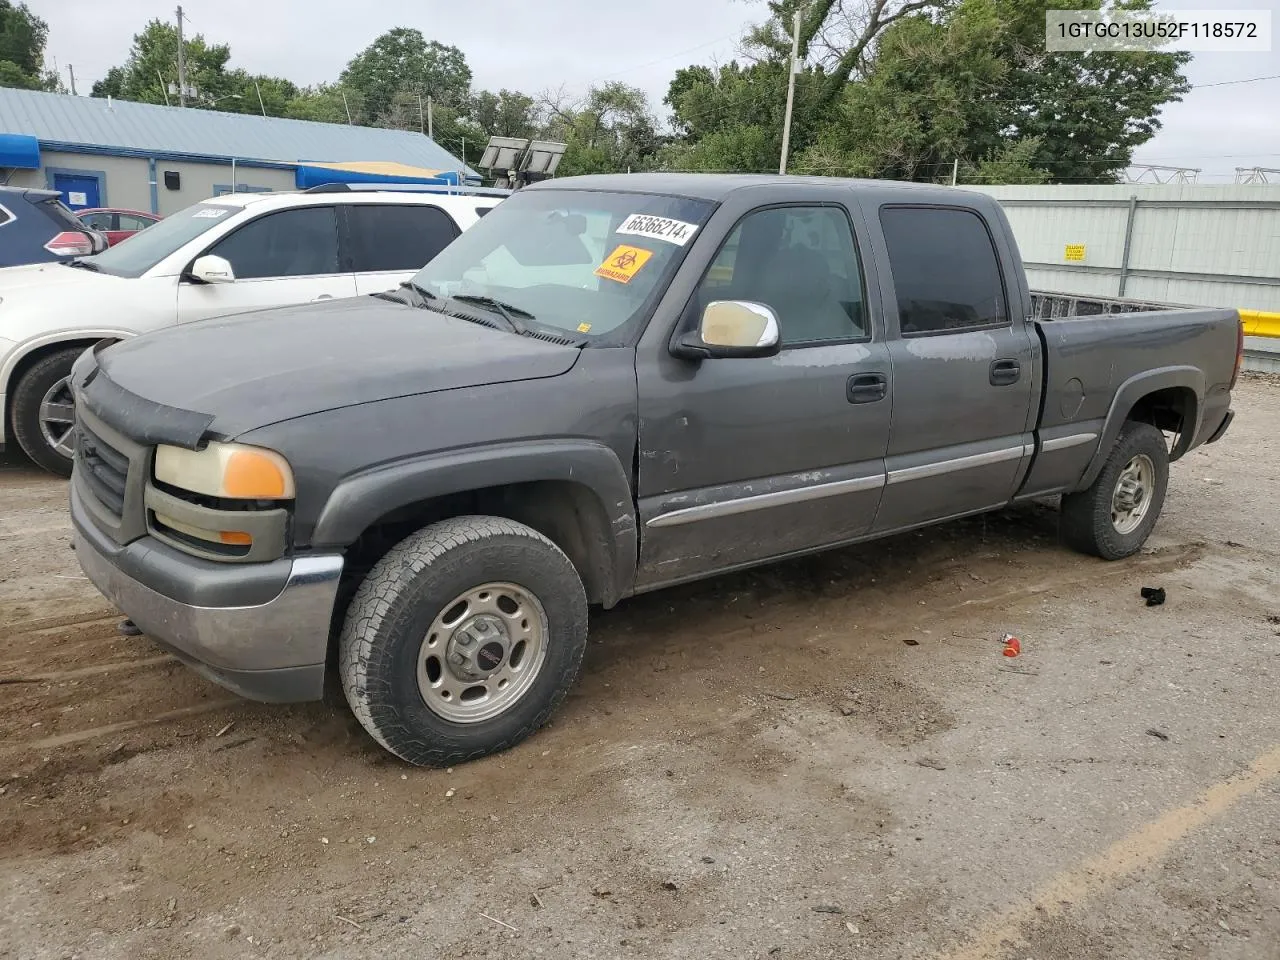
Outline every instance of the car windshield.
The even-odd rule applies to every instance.
[[[138,277],[178,249],[221,222],[242,208],[208,203],[198,203],[166,218],[129,237],[96,256],[84,258],[102,272],[124,277]]]
[[[613,345],[625,341],[672,274],[714,205],[705,201],[637,193],[613,193],[564,189],[535,189],[514,194],[454,241],[415,276],[412,284],[435,297],[462,297],[467,309],[517,312],[526,327],[564,333],[589,345]]]

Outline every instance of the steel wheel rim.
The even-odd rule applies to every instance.
[[[61,455],[71,459],[74,455],[74,400],[70,387],[70,377],[64,377],[53,384],[46,392],[40,404],[39,423],[42,436],[49,447]]]
[[[526,588],[507,582],[490,582],[467,590],[443,607],[422,639],[417,660],[417,678],[420,695],[428,708],[443,719],[457,723],[476,723],[491,719],[510,709],[529,691],[545,662],[549,629],[546,614],[541,602]]]
[[[1128,535],[1139,527],[1149,511],[1154,496],[1155,482],[1155,468],[1152,459],[1144,454],[1138,454],[1129,460],[1118,476],[1113,492],[1111,507],[1111,520],[1114,528],[1120,535]]]

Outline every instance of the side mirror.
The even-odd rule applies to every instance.
[[[195,260],[189,272],[190,276],[197,282],[213,284],[234,282],[236,278],[232,267],[226,259],[215,255],[204,255]]]
[[[673,346],[673,354],[687,359],[768,357],[778,353],[781,346],[780,332],[777,316],[769,306],[760,303],[747,301],[712,301],[704,309],[697,332],[686,333]]]

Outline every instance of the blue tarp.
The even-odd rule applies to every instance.
[[[38,140],[34,137],[16,134],[0,134],[0,168],[38,169],[40,165],[40,150]]]
[[[459,185],[459,174],[452,171],[443,171],[432,177],[414,177],[376,174],[355,170],[343,170],[326,167],[299,165],[296,170],[295,179],[297,188],[302,189],[333,183],[410,183],[414,184]]]

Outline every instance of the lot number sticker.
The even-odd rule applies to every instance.
[[[638,247],[627,245],[619,245],[594,272],[596,276],[627,284],[638,273],[652,256],[652,252]]]
[[[1064,251],[1064,260],[1070,262],[1083,262],[1086,258],[1086,245],[1082,244],[1066,244]]]
[[[222,217],[228,212],[226,209],[212,208],[204,208],[194,213],[192,218],[205,218],[214,219]]]
[[[632,214],[615,230],[617,234],[642,236],[683,246],[694,236],[698,229],[697,225],[677,220],[640,214]]]

